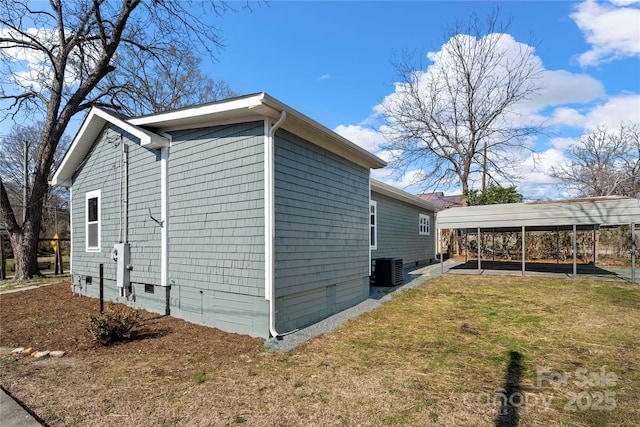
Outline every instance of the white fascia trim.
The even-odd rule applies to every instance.
[[[222,126],[253,122],[258,122],[266,120],[264,116],[256,114],[251,114],[233,118],[217,119],[212,121],[205,117],[202,121],[192,122],[167,125],[163,124],[158,124],[153,128],[160,133],[164,133],[208,127],[215,126]]]
[[[139,126],[145,125],[152,126],[171,126],[171,122],[194,118],[195,117],[212,115],[230,111],[250,109],[262,104],[262,100],[264,97],[264,92],[260,94],[213,103],[200,106],[186,108],[178,110],[130,119],[129,122],[134,125]]]
[[[71,178],[79,165],[83,162],[85,157],[106,123],[111,123],[125,131],[140,139],[141,145],[146,147],[155,149],[169,145],[169,141],[164,137],[140,128],[97,107],[93,107],[88,114],[66,153],[60,165],[54,174],[50,182],[51,185],[58,185],[69,186]]]
[[[90,113],[101,118],[106,122],[109,122],[127,132],[140,139],[141,146],[152,148],[169,147],[169,140],[165,137],[142,129],[131,123],[114,116],[103,110],[93,107]]]

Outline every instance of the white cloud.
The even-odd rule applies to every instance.
[[[621,122],[634,123],[640,123],[640,94],[634,93],[629,93],[611,97],[603,104],[597,106],[588,113],[585,120],[585,128],[590,129],[594,129],[599,126],[603,126],[613,129],[618,128]]]
[[[554,110],[552,114],[551,119],[549,124],[556,125],[561,125],[579,128],[584,126],[585,122],[585,116],[575,109],[566,107],[562,107]]]
[[[578,140],[576,138],[568,137],[559,137],[555,138],[549,139],[552,146],[556,149],[563,151],[567,149],[571,146],[575,144]]]
[[[29,28],[21,32],[6,28],[0,28],[0,37],[14,40],[18,43],[5,42],[0,44],[0,54],[10,61],[16,64],[17,69],[13,70],[12,81],[18,86],[32,90],[43,91],[53,79],[53,68],[50,57],[41,49],[29,49],[22,47],[15,47],[25,40],[36,40],[45,50],[57,52],[58,34],[55,29],[41,28]],[[78,83],[80,74],[79,65],[88,68],[93,67],[101,49],[100,42],[97,40],[83,44],[82,49],[77,47],[70,52],[69,59],[65,69],[64,84],[70,86]]]
[[[339,125],[334,130],[335,132],[361,147],[373,153],[376,153],[384,142],[384,137],[378,130],[360,125]]]
[[[543,88],[538,97],[539,107],[543,108],[550,105],[560,105],[572,103],[584,103],[592,101],[605,95],[605,90],[603,84],[598,80],[586,74],[576,74],[563,70],[545,70],[543,73]]]
[[[318,78],[319,81],[326,80],[330,79],[331,77],[331,75],[327,73],[322,75]]]
[[[517,172],[522,178],[521,182],[517,186],[520,193],[524,195],[526,199],[530,200],[543,199],[556,199],[568,196],[558,188],[559,182],[550,175],[551,167],[557,167],[568,160],[561,149],[551,148],[541,153],[532,153],[519,167]]]
[[[621,58],[640,56],[640,10],[637,6],[640,2],[620,0],[607,3],[599,3],[593,0],[588,0],[579,4],[570,16],[584,34],[587,41],[593,49],[578,56],[578,61],[583,66],[591,66]]]

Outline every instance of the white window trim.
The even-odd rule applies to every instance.
[[[86,193],[85,198],[85,244],[86,252],[101,252],[101,190],[95,190]],[[98,228],[98,243],[97,247],[89,247],[89,216],[88,201],[93,198],[97,198],[97,207],[98,221],[97,219]]]
[[[369,232],[370,246],[370,250],[376,250],[377,248],[378,237],[377,236],[377,227],[378,223],[377,212],[377,202],[373,200],[370,200],[369,223]],[[371,228],[373,228],[374,244],[371,244]],[[371,224],[371,216],[372,214],[371,209],[373,206],[374,225]]]
[[[419,216],[419,235],[430,235],[430,217],[429,215],[420,213]],[[423,230],[423,225],[424,225],[426,229],[427,230]],[[423,219],[426,220],[423,224]]]

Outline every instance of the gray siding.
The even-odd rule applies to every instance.
[[[372,191],[371,199],[377,202],[377,249],[371,251],[371,258],[402,258],[404,264],[412,264],[429,261],[435,258],[435,222],[433,212],[421,208]],[[419,214],[427,214],[430,218],[430,235],[419,235]]]
[[[138,139],[112,125],[107,125],[99,136],[86,160],[73,177],[72,210],[73,274],[92,277],[91,285],[83,286],[81,293],[98,297],[98,289],[99,263],[104,264],[105,296],[114,301],[118,295],[115,283],[115,262],[111,260],[110,254],[114,243],[119,242],[121,192],[120,187],[120,172],[121,144],[126,144],[129,148],[129,176],[128,239],[130,243],[130,264],[134,267],[130,274],[130,279],[133,285],[134,295],[128,303],[141,305],[137,295],[144,294],[144,284],[152,284],[159,283],[160,262],[160,226],[149,217],[149,209],[156,217],[160,215],[160,195],[159,180],[160,172],[157,151],[140,147]],[[101,190],[101,252],[86,252],[85,238],[86,192]],[[154,309],[157,304],[153,303],[149,310],[162,311]],[[146,296],[139,296],[142,301],[150,299]]]
[[[171,314],[191,321],[232,331],[265,337],[268,333],[268,306],[264,298],[264,207],[263,122],[248,123],[175,132],[169,160],[169,221],[171,304]]]
[[[282,130],[277,132],[275,140],[275,264],[276,306],[277,311],[276,326],[282,332],[310,324],[357,303],[368,297],[368,240],[369,170],[356,165]]]

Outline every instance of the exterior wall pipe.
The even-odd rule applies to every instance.
[[[286,111],[283,110],[278,120],[271,126],[269,119],[265,119],[264,170],[265,188],[265,288],[265,297],[269,302],[269,331],[272,337],[278,338],[283,335],[277,332],[275,325],[276,300],[275,277],[275,187],[274,169],[275,167],[274,152],[274,134],[286,119]]]
[[[128,173],[129,165],[128,146],[123,142],[123,159],[124,173],[123,204],[123,220],[124,218],[123,227],[123,243],[128,243],[128,195],[129,197],[128,188]]]

